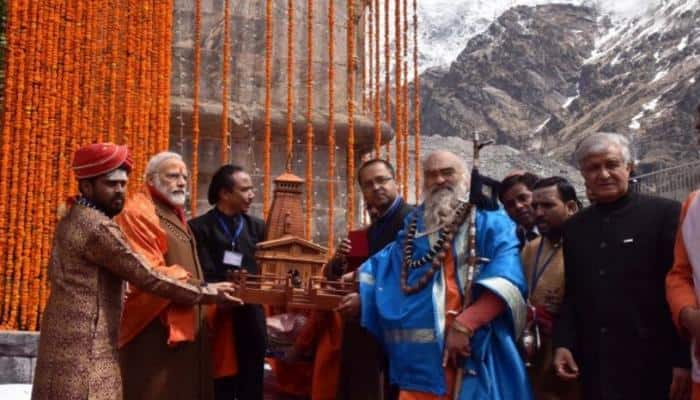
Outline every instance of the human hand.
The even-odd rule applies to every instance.
[[[443,359],[443,367],[447,367],[448,364],[455,368],[459,367],[459,358],[463,359],[468,358],[471,354],[470,340],[473,335],[472,331],[455,321],[451,324],[446,336],[445,345],[445,353]]]
[[[243,304],[243,302],[241,299],[234,296],[235,292],[235,286],[230,282],[218,282],[209,284],[208,287],[216,292],[216,303],[225,306],[239,306]]]
[[[339,312],[344,319],[351,319],[359,317],[360,313],[360,308],[361,304],[359,294],[357,293],[350,293],[343,298],[338,306],[334,311]]]
[[[344,238],[340,243],[337,248],[334,257],[347,256],[351,251],[352,247],[349,238]]]
[[[691,378],[690,371],[686,369],[674,367],[672,371],[672,382],[670,387],[669,398],[671,400],[689,400],[691,396]]]
[[[556,375],[565,380],[571,380],[576,379],[579,375],[579,369],[570,350],[563,347],[558,347],[555,352],[553,363]]]

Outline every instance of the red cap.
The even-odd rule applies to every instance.
[[[126,145],[116,145],[112,143],[97,143],[84,146],[80,148],[75,152],[73,162],[73,170],[77,179],[86,179],[102,175],[110,172],[124,165],[129,173],[132,169],[133,163]]]

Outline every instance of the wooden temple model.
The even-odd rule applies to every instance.
[[[329,281],[322,276],[322,269],[327,259],[327,248],[305,239],[304,213],[302,205],[302,189],[304,180],[286,171],[274,180],[275,185],[272,203],[266,223],[266,241],[257,244],[256,259],[261,271],[260,275],[249,274],[244,271],[235,272],[233,278],[236,285],[236,293],[245,303],[262,304],[292,308],[330,310],[338,305],[343,296],[356,291],[356,283]]]

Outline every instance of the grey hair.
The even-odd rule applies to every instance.
[[[147,178],[157,173],[159,168],[162,163],[168,160],[172,159],[176,159],[184,162],[182,157],[180,154],[168,151],[165,151],[158,153],[149,159],[145,169],[145,177]]]
[[[632,153],[629,139],[622,135],[617,133],[612,133],[600,132],[591,135],[583,139],[578,145],[574,153],[574,158],[578,166],[581,167],[582,161],[588,156],[592,154],[598,154],[604,152],[609,146],[614,145],[619,147],[621,151],[624,163],[629,164],[633,163]]]

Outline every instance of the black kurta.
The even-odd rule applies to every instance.
[[[385,397],[394,398],[394,393],[383,396],[382,390],[381,373],[386,363],[385,358],[378,343],[370,333],[360,326],[359,321],[347,321],[343,327],[343,338],[341,346],[341,363],[337,399],[352,400],[370,400]],[[406,217],[414,208],[401,200],[395,212],[374,222],[368,229],[368,248],[370,257],[394,241]]]
[[[214,209],[188,222],[197,241],[199,258],[206,282],[222,282],[230,268],[223,263],[224,251],[234,250],[229,233],[235,235],[239,222],[243,220],[241,231],[236,241],[236,251],[243,255],[242,266],[248,273],[259,274],[259,268],[255,260],[256,244],[264,240],[265,224],[261,219],[245,214],[230,218]],[[264,313],[261,305],[247,304],[233,309],[233,322],[239,372],[232,385],[238,399],[262,399],[263,391],[264,358],[267,344],[267,333]],[[219,381],[217,385],[217,398],[222,393],[222,386],[227,387],[227,382]],[[228,233],[220,226],[221,222],[226,224]],[[230,391],[225,387],[223,391]]]
[[[629,194],[613,203],[593,205],[570,219],[564,229],[565,296],[560,317],[555,326],[554,345],[571,349],[580,368],[585,400],[635,399],[662,400],[668,398],[673,366],[689,368],[689,355],[687,347],[676,334],[665,298],[665,276],[673,262],[673,246],[681,205],[675,201],[636,194]]]

